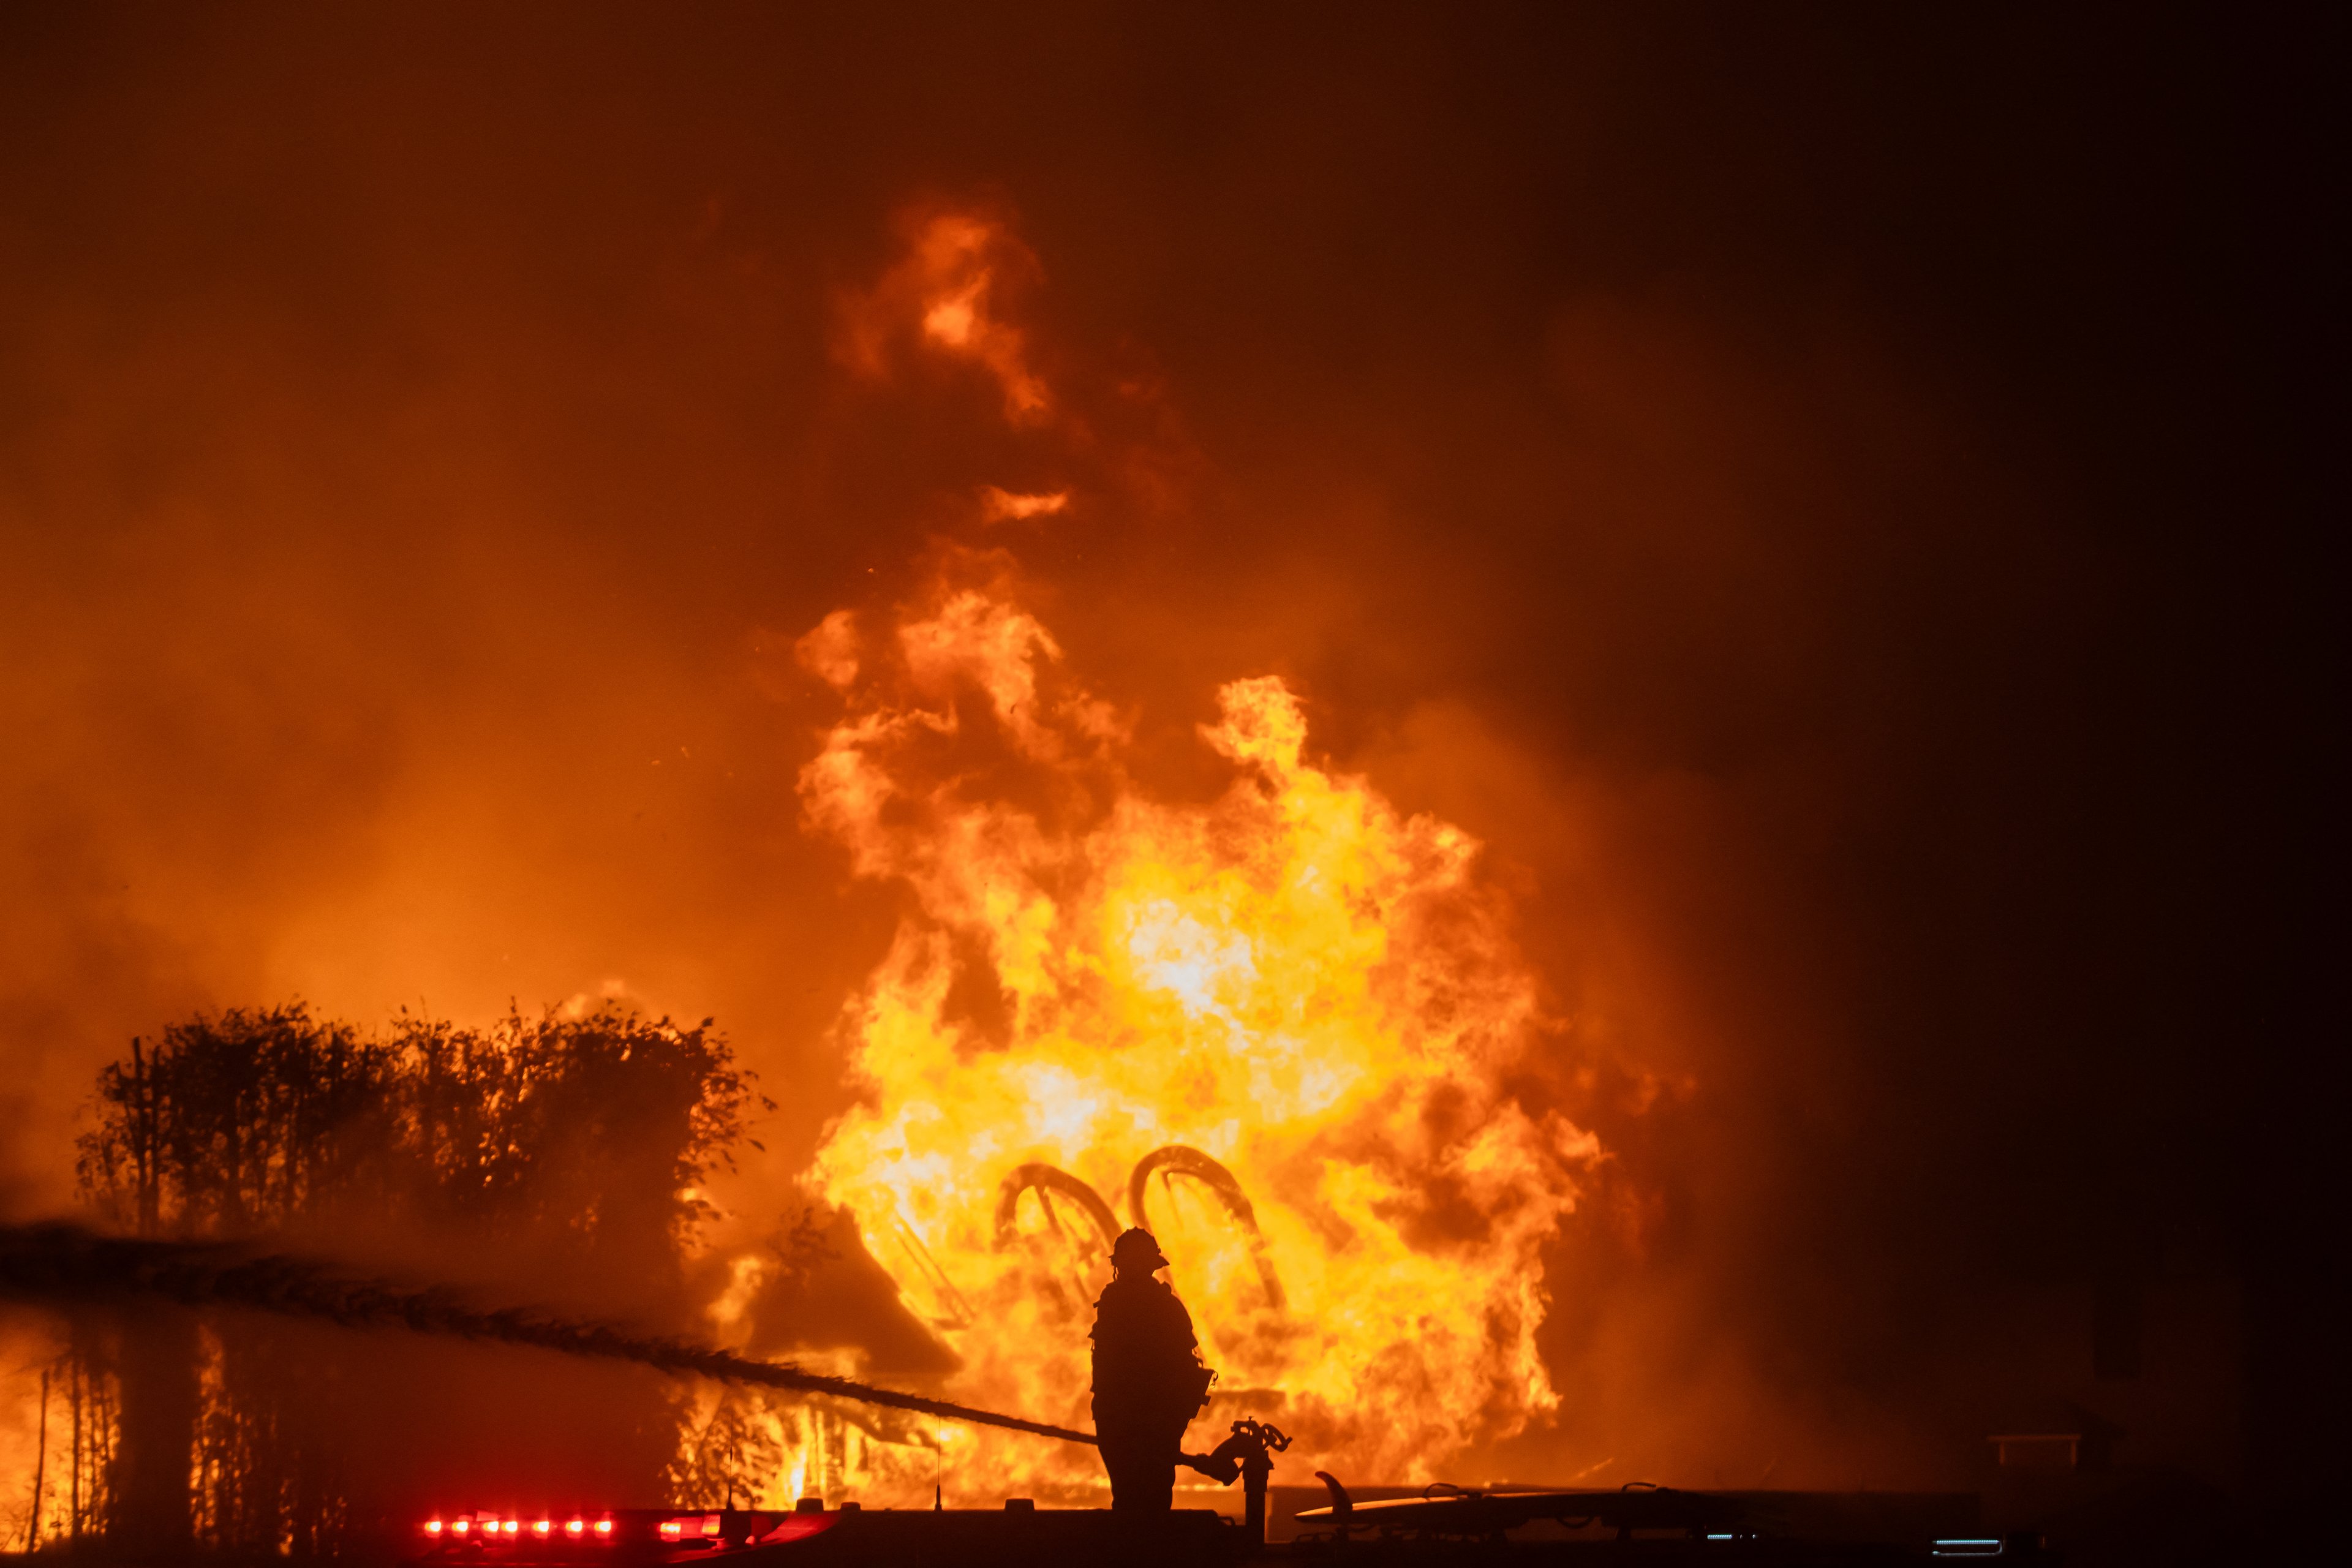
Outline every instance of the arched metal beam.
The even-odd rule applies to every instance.
[[[1120,1228],[1112,1208],[1089,1184],[1058,1168],[1040,1162],[1017,1166],[1002,1183],[995,1215],[994,1245],[1001,1250],[1010,1246],[1015,1236],[1019,1200],[1024,1192],[1035,1188],[1049,1222],[1058,1232],[1060,1226],[1047,1194],[1058,1194],[1073,1201],[1091,1218],[1100,1233],[1106,1251],[1115,1242]]]
[[[1255,1218],[1254,1206],[1231,1172],[1212,1157],[1190,1146],[1169,1144],[1146,1155],[1135,1167],[1129,1184],[1128,1205],[1134,1224],[1149,1228],[1146,1197],[1150,1178],[1158,1173],[1165,1180],[1181,1174],[1197,1180],[1216,1194],[1233,1219],[1247,1233],[1252,1255],[1270,1307],[1279,1311],[1286,1302],[1265,1241]]]

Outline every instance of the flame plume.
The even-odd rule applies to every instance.
[[[913,897],[890,949],[844,1020],[865,1098],[831,1129],[816,1165],[825,1193],[858,1215],[871,1247],[962,1358],[960,1395],[1086,1425],[1091,1294],[1105,1281],[1104,1215],[1156,1229],[1222,1384],[1215,1416],[1277,1416],[1320,1464],[1389,1479],[1423,1477],[1470,1441],[1508,1435],[1556,1402],[1533,1340],[1549,1298],[1539,1258],[1599,1150],[1591,1134],[1506,1092],[1510,1068],[1545,1026],[1536,975],[1510,941],[1507,900],[1478,874],[1479,845],[1456,826],[1397,812],[1369,783],[1315,765],[1297,696],[1271,676],[1232,681],[1200,739],[1231,765],[1232,785],[1205,805],[1153,799],[1126,771],[1129,723],[1072,679],[1050,632],[1001,584],[940,587],[882,633],[836,612],[803,643],[803,657],[847,702],[799,784],[809,823],[847,847],[858,875],[900,883]],[[966,1479],[1051,1489],[1092,1481],[1082,1458],[982,1440]]]

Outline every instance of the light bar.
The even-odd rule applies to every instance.
[[[576,1514],[565,1521],[564,1530],[566,1536],[571,1539],[577,1540],[583,1537],[586,1528],[585,1521]]]
[[[1935,1540],[1930,1554],[1937,1557],[1988,1557],[2002,1555],[2002,1542],[1998,1538],[1948,1538]]]
[[[658,1533],[663,1541],[673,1542],[679,1541],[683,1534],[683,1522],[675,1519],[663,1521],[658,1526]]]
[[[543,1540],[549,1538],[551,1529],[551,1523],[549,1519],[541,1518],[532,1522],[531,1531],[535,1539]]]
[[[440,1518],[436,1516],[425,1522],[423,1528],[427,1536],[438,1537],[445,1531],[445,1521]]]
[[[614,1521],[608,1515],[599,1519],[593,1525],[594,1532],[600,1540],[609,1540],[614,1532]]]
[[[466,1536],[470,1532],[473,1521],[469,1517],[460,1516],[450,1522],[451,1534],[461,1538]]]

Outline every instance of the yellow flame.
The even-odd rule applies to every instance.
[[[1054,1422],[1087,1424],[1088,1305],[1107,1276],[1102,1235],[1068,1190],[1016,1192],[1009,1234],[998,1226],[1008,1176],[1045,1164],[1087,1183],[1124,1223],[1155,1229],[1225,1392],[1193,1441],[1203,1447],[1233,1415],[1267,1415],[1295,1431],[1312,1463],[1373,1480],[1421,1479],[1470,1441],[1509,1434],[1555,1402],[1533,1340],[1549,1301],[1539,1258],[1598,1148],[1589,1133],[1509,1098],[1504,1077],[1541,1026],[1536,977],[1509,940],[1506,900],[1478,875],[1478,844],[1450,824],[1400,814],[1364,779],[1336,775],[1307,760],[1307,719],[1288,686],[1272,676],[1231,682],[1202,741],[1232,764],[1231,787],[1206,805],[1154,800],[1127,775],[1112,711],[1068,681],[1045,627],[1000,592],[943,590],[897,628],[895,659],[866,668],[800,784],[810,823],[848,846],[859,874],[904,883],[914,908],[845,1021],[864,1100],[831,1129],[816,1169],[825,1193],[857,1214],[873,1251],[962,1359],[954,1396]],[[956,1458],[961,1485],[1066,1491],[1094,1479],[1090,1456],[1035,1440],[983,1432]],[[1146,1215],[1129,1212],[1138,1162],[1172,1144],[1199,1152],[1232,1173],[1260,1234],[1192,1163],[1168,1165],[1141,1185]]]

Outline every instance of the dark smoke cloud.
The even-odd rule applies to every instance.
[[[1600,1131],[1622,1174],[1560,1247],[1551,1340],[1569,1414],[1493,1463],[1546,1479],[1606,1459],[1686,1482],[1964,1478],[1993,1389],[2137,1399],[2086,1372],[2093,1294],[2139,1291],[2185,1356],[2251,1357],[2255,1469],[2294,1474],[2315,1269],[2271,1194],[2295,1187],[2326,1091],[2301,1058],[2327,697],[2304,475],[2318,263],[2290,195],[2308,171],[2292,40],[2139,19],[2124,37],[2094,20],[1381,8],[1142,17],[1108,8],[663,15],[404,8],[10,13],[0,57],[0,939],[12,1175],[28,1209],[62,1204],[74,1109],[99,1061],[177,1013],[293,994],[363,1021],[406,1002],[460,1017],[612,990],[727,1026],[783,1104],[738,1203],[752,1233],[845,1097],[826,1030],[894,912],[798,826],[791,781],[827,710],[790,649],[827,612],[906,594],[935,531],[969,528],[980,486],[1073,493],[1066,511],[994,526],[1089,684],[1139,705],[1157,786],[1213,788],[1192,730],[1232,676],[1280,671],[1309,696],[1318,746],[1490,841],[1576,1029],[1546,1085]],[[1037,265],[1020,299],[1025,361],[1058,395],[1055,421],[1014,428],[993,374],[845,369],[841,316],[898,258],[898,215],[929,203],[1002,215]],[[2224,1416],[2149,1402],[2139,1429],[2188,1433],[2161,1456],[2233,1474]]]

